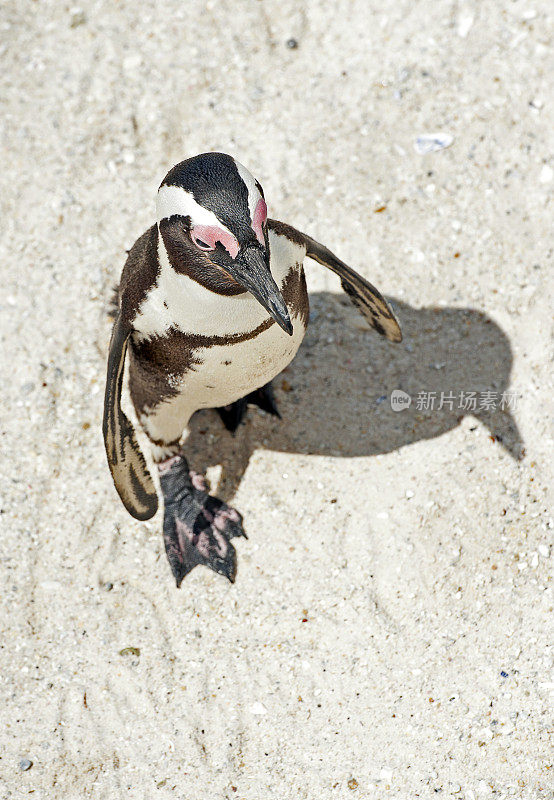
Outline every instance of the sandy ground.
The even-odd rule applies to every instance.
[[[551,645],[554,638],[552,584],[552,376],[553,9],[549,0],[288,2],[92,2],[75,10],[61,3],[11,1],[1,6],[1,291],[2,381],[0,794],[2,798],[158,798],[266,800],[296,798],[551,798],[554,790]],[[129,246],[153,220],[155,190],[169,165],[210,148],[231,152],[248,166],[264,185],[271,215],[289,221],[329,245],[393,299],[404,329],[405,341],[395,348],[367,330],[331,275],[311,263],[312,325],[297,360],[276,383],[283,423],[255,411],[233,440],[211,411],[196,419],[191,440],[192,460],[244,514],[249,538],[238,543],[239,570],[236,585],[200,568],[176,591],[165,559],[158,517],[145,525],[129,518],[116,496],[105,462],[100,427],[109,325],[105,307]],[[417,135],[438,131],[454,137],[450,148],[423,156],[413,148]],[[394,388],[413,396],[410,409],[394,413],[389,400]],[[459,409],[460,392],[477,391],[478,408]],[[419,408],[421,393],[437,392],[434,409]],[[480,408],[486,391],[494,392],[495,409]]]

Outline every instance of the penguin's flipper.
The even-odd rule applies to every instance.
[[[402,335],[399,323],[392,309],[385,299],[375,287],[336,256],[326,247],[305,234],[284,223],[274,223],[271,219],[267,224],[294,241],[301,241],[306,247],[307,255],[337,274],[341,280],[342,287],[352,302],[360,311],[370,325],[389,340],[396,343],[402,341]]]
[[[307,235],[304,235],[308,255],[319,263],[329,268],[339,276],[343,289],[371,326],[390,341],[397,343],[403,340],[400,326],[390,306],[385,299],[375,287],[350,267],[335,256],[330,250]]]
[[[124,322],[120,311],[115,320],[109,350],[106,386],[104,404],[103,431],[107,459],[117,491],[125,507],[135,519],[146,520],[154,516],[158,507],[157,493],[143,454],[139,446],[134,428],[121,409],[121,396],[125,358],[131,327]]]

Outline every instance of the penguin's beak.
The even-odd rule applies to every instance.
[[[288,310],[284,300],[271,274],[269,266],[269,260],[260,246],[254,245],[248,245],[239,252],[229,272],[234,279],[254,296],[283,330],[291,336],[293,332],[293,328]]]

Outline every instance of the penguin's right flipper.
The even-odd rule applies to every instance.
[[[125,358],[131,327],[123,321],[121,312],[117,315],[114,325],[110,344],[104,405],[103,432],[107,458],[115,486],[124,505],[130,514],[137,519],[146,520],[154,516],[158,507],[157,493],[143,454],[139,446],[134,428],[121,409],[121,396]]]
[[[352,302],[360,311],[370,325],[389,340],[396,343],[402,341],[401,329],[393,311],[385,299],[375,287],[331,252],[328,248],[313,239],[307,235],[284,223],[277,223],[277,228],[271,219],[267,224],[294,241],[302,241],[306,247],[307,255],[336,273],[341,280],[342,287]]]

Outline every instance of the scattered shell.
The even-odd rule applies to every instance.
[[[40,587],[46,591],[50,591],[54,592],[59,590],[62,586],[60,582],[52,580],[45,580],[40,582]]]
[[[79,8],[73,8],[70,12],[70,27],[75,28],[80,26],[86,23],[87,19],[86,15],[83,9]]]
[[[263,715],[267,714],[267,710],[261,702],[257,701],[250,706],[250,712],[255,715]]]
[[[140,55],[136,54],[133,54],[126,57],[123,61],[123,69],[126,71],[132,71],[138,68],[142,64],[142,59]]]
[[[437,133],[423,134],[418,136],[415,141],[414,146],[416,152],[423,155],[442,150],[451,146],[454,140],[453,136],[447,133],[441,132],[435,132]]]
[[[136,656],[140,656],[140,650],[138,647],[130,646],[131,647],[126,647],[119,651],[119,655],[124,656],[131,655]]]
[[[462,11],[459,16],[458,21],[457,28],[457,32],[458,36],[462,38],[466,38],[469,32],[473,25],[474,21],[474,15],[470,12],[466,11]]]
[[[542,168],[539,177],[539,182],[543,184],[550,183],[554,177],[554,171],[549,165],[545,164]]]

